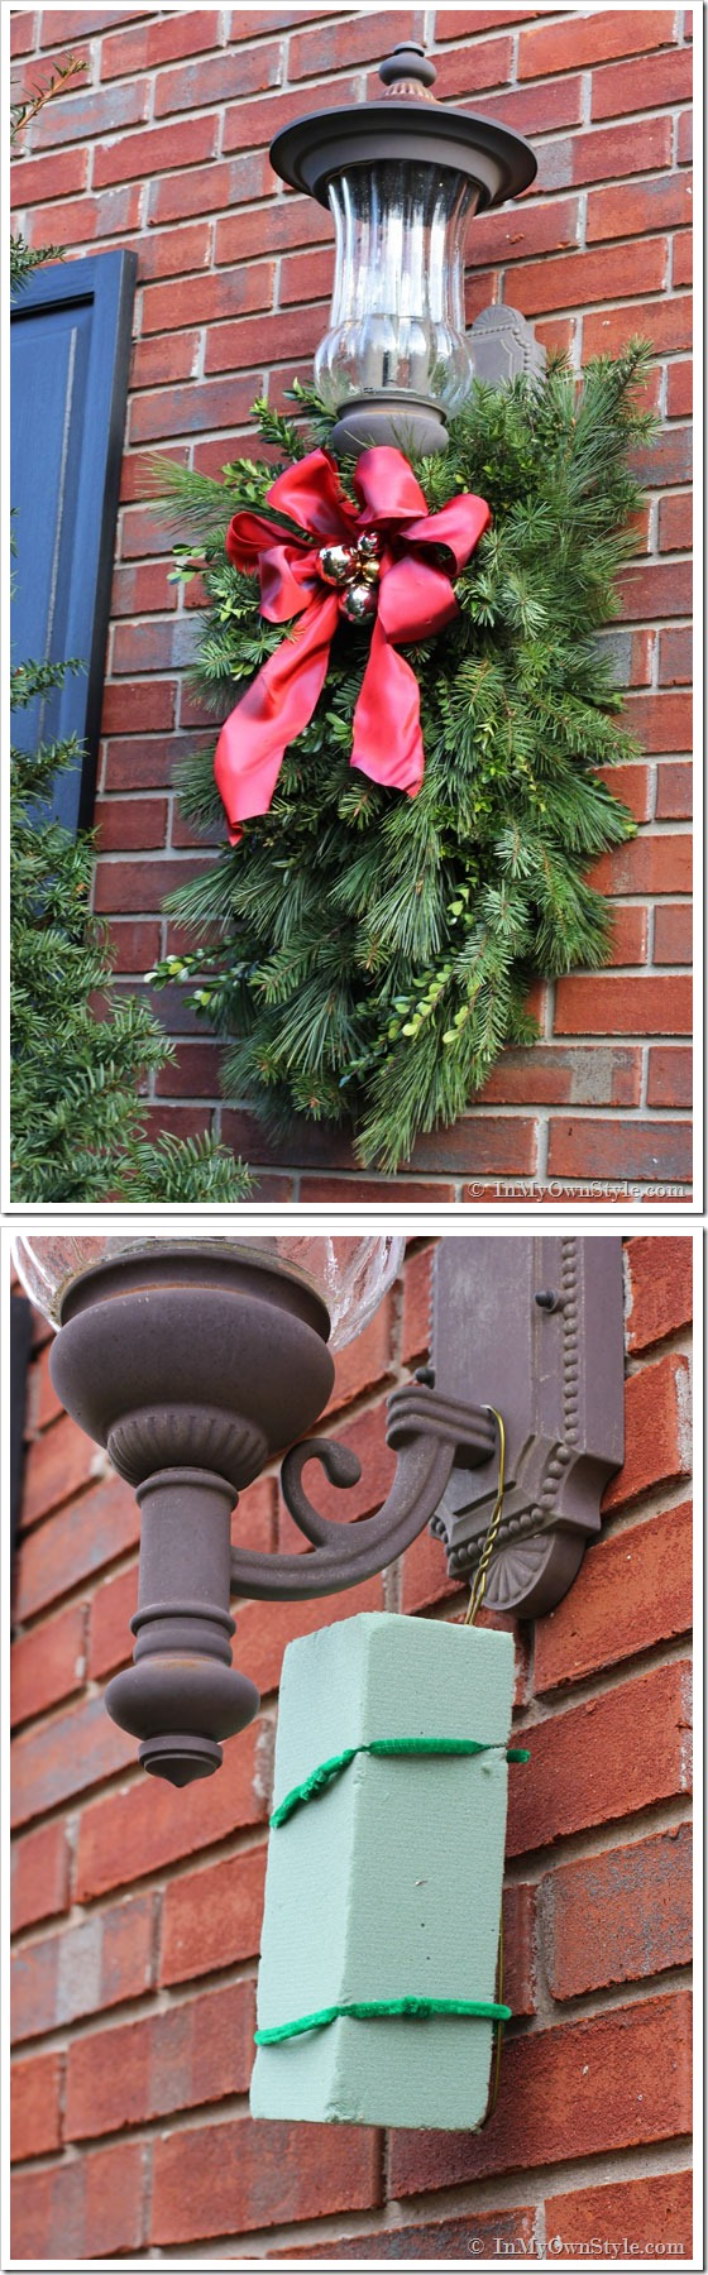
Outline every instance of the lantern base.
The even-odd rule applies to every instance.
[[[337,457],[357,456],[369,447],[387,445],[399,448],[407,457],[412,454],[433,455],[443,453],[449,445],[445,415],[436,404],[426,397],[403,392],[352,399],[342,410],[329,440],[329,447]]]

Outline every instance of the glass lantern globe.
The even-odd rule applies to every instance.
[[[453,413],[469,394],[473,375],[472,357],[464,326],[464,245],[468,220],[479,202],[479,186],[453,169],[410,159],[390,158],[344,171],[327,184],[335,231],[336,263],[330,326],[313,359],[315,382],[328,408],[337,409],[348,401],[393,394],[422,397]]]
[[[273,1267],[314,1291],[325,1305],[330,1321],[330,1347],[339,1348],[360,1333],[398,1272],[405,1248],[402,1236],[337,1237],[279,1234],[252,1238],[220,1236],[179,1239],[179,1247],[221,1253],[237,1262]],[[146,1235],[53,1235],[19,1236],[13,1244],[13,1259],[28,1296],[55,1329],[62,1325],[62,1309],[70,1289],[86,1272],[129,1255],[149,1254],[170,1242]]]
[[[473,355],[464,328],[464,250],[469,218],[528,187],[536,172],[536,159],[527,141],[494,121],[446,107],[431,92],[437,71],[420,46],[400,44],[378,69],[384,93],[356,107],[314,113],[281,130],[271,147],[271,164],[284,181],[330,207],[335,229],[335,274],[330,326],[315,355],[315,381],[327,406],[340,413],[328,443],[336,455],[353,454],[376,443],[434,452],[446,448],[446,422],[468,396],[474,373]]]

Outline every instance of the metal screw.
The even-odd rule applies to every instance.
[[[543,1290],[535,1293],[534,1299],[538,1307],[550,1313],[562,1308],[563,1299],[556,1291],[548,1290]]]

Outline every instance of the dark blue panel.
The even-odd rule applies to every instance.
[[[77,734],[84,750],[80,763],[57,782],[52,814],[72,830],[90,825],[93,809],[130,348],[130,327],[137,261],[133,253],[110,252],[38,271],[18,294],[12,313],[12,493],[17,554],[14,571],[13,654],[15,661],[83,659],[83,673],[15,719],[16,740],[28,751],[40,740]]]

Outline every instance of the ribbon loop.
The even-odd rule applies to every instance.
[[[415,797],[424,777],[418,681],[408,661],[396,652],[399,645],[431,636],[454,618],[458,609],[451,579],[465,567],[492,517],[486,501],[469,493],[456,496],[436,514],[429,514],[422,489],[403,453],[390,446],[376,446],[359,457],[353,481],[362,509],[357,512],[343,493],[335,464],[324,450],[314,451],[278,476],[266,496],[274,518],[247,508],[233,516],[226,537],[226,554],[240,569],[260,576],[261,612],[270,623],[285,624],[297,619],[293,630],[256,676],[221,729],[215,760],[216,781],[229,819],[231,842],[239,842],[242,822],[269,809],[286,749],[308,725],[325,682],[331,642],[339,620],[341,596],[326,583],[319,568],[319,546],[333,540],[351,547],[366,533],[381,531],[380,580],[369,655],[353,720],[352,764],[373,780]],[[443,547],[450,558],[450,572],[419,557],[418,548]]]

